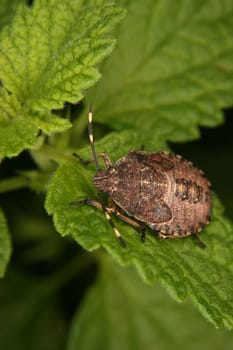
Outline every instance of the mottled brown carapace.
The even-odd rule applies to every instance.
[[[105,170],[100,170],[94,177],[94,185],[97,189],[108,193],[111,200],[116,206],[115,211],[118,208],[127,215],[148,226],[158,234],[161,238],[171,238],[187,236],[198,232],[209,222],[211,211],[211,194],[210,185],[208,181],[204,176],[202,171],[192,165],[192,163],[177,155],[169,154],[164,152],[152,153],[141,151],[131,151],[129,154],[118,160],[114,166],[110,166]]]
[[[197,235],[210,220],[211,210],[211,190],[209,182],[205,177],[202,171],[192,165],[192,163],[177,155],[161,152],[153,153],[149,152],[132,150],[125,156],[119,159],[113,166],[109,157],[106,153],[95,154],[94,142],[92,122],[92,111],[90,106],[89,115],[88,130],[90,143],[93,155],[93,159],[87,160],[83,160],[76,153],[75,155],[82,163],[87,164],[95,161],[97,172],[93,179],[94,186],[98,191],[98,200],[89,198],[78,200],[71,202],[72,205],[85,204],[95,207],[103,211],[107,219],[112,227],[117,238],[125,245],[123,238],[111,218],[111,214],[114,214],[122,220],[138,229],[142,232],[142,240],[145,240],[146,228],[151,228],[160,238],[177,238],[191,235],[195,237],[201,247],[205,247]],[[105,206],[102,196],[102,192],[108,193],[108,205]],[[103,158],[106,169],[101,169],[98,159]]]

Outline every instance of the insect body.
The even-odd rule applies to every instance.
[[[94,160],[82,162],[89,163],[95,160],[97,167],[97,172],[93,179],[94,186],[99,190],[99,201],[91,199],[87,199],[72,202],[72,204],[86,204],[102,209],[114,230],[117,237],[124,243],[119,232],[113,223],[110,216],[112,213],[133,226],[142,231],[142,239],[145,239],[145,231],[147,227],[153,230],[157,236],[167,239],[175,238],[193,235],[198,241],[201,247],[205,247],[198,237],[197,232],[201,231],[205,225],[209,222],[211,213],[211,191],[209,182],[204,176],[202,171],[195,167],[191,163],[180,156],[164,152],[152,153],[148,152],[131,150],[129,154],[119,159],[113,166],[107,154],[103,153],[96,155],[94,148],[92,128],[92,114],[90,110],[89,115],[89,134]],[[107,207],[104,206],[101,195],[102,191],[109,195],[109,202]],[[101,169],[97,159],[99,157],[103,157],[106,166],[105,170]]]

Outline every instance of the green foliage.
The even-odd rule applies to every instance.
[[[59,120],[55,115],[51,114],[51,110],[62,108],[65,102],[77,103],[82,99],[83,95],[82,91],[91,86],[99,79],[100,75],[94,66],[110,53],[116,41],[107,34],[123,16],[122,10],[101,1],[93,1],[85,4],[81,2],[64,0],[37,0],[31,10],[25,5],[20,6],[11,26],[6,26],[0,36],[0,78],[4,85],[1,94],[2,105],[0,119],[2,132],[0,142],[0,157],[16,155],[25,148],[30,148],[35,142],[35,137],[39,128],[46,133],[64,131],[71,126],[68,120],[63,119]],[[24,132],[17,134],[18,123],[21,118],[20,123],[24,123]],[[13,142],[16,136],[18,142]]]
[[[201,318],[191,305],[187,302],[180,305],[171,300],[165,291],[157,285],[150,287],[143,284],[132,270],[128,269],[121,269],[113,264],[109,258],[104,257],[101,264],[101,269],[97,281],[86,297],[81,309],[74,318],[71,329],[70,337],[67,350],[73,350],[106,349],[110,350],[115,349],[146,349],[150,350],[154,349],[165,350],[171,349],[188,350],[196,349],[205,350],[218,350],[224,343],[224,350],[232,349],[232,334],[222,330],[217,332]]]
[[[20,3],[24,3],[27,1],[25,0],[10,0],[12,1],[6,0],[1,0],[0,13],[0,29],[10,22],[12,18],[13,18],[18,6],[19,6]]]
[[[94,134],[96,138],[96,151],[108,153],[113,163],[132,148],[139,149],[143,144],[148,152],[169,149],[171,141],[188,141],[199,137],[199,126],[215,127],[224,121],[222,109],[233,105],[233,2],[223,0],[220,6],[218,0],[197,1],[147,0],[143,2],[128,0],[118,1],[122,9],[105,0],[35,0],[30,8],[25,1],[12,1],[12,7],[4,0],[0,23],[3,28],[0,37],[0,158],[17,156],[22,150],[31,149],[21,157],[1,163],[0,193],[25,187],[31,190],[11,196],[4,193],[2,205],[7,212],[15,246],[14,259],[5,280],[0,283],[0,349],[64,349],[68,328],[75,309],[79,304],[68,338],[68,349],[140,349],[144,346],[148,349],[191,349],[195,347],[209,349],[230,348],[233,334],[211,327],[233,329],[233,224],[224,216],[223,207],[217,195],[213,193],[213,211],[211,223],[199,235],[208,248],[202,250],[191,237],[167,241],[158,239],[149,230],[145,244],[141,243],[140,234],[130,226],[113,217],[115,223],[126,243],[126,249],[120,245],[103,213],[86,205],[71,208],[70,201],[98,197],[91,180],[96,170],[93,164],[85,166],[71,155],[74,150],[85,159],[93,157],[87,141],[87,117],[88,101],[92,101],[94,113]],[[4,274],[11,250],[5,217],[0,211],[0,277]],[[46,195],[46,212],[53,216],[54,226],[63,238],[55,234],[53,226],[40,206]],[[89,283],[93,284],[80,306],[80,301]],[[160,290],[155,281],[160,281],[165,290]],[[103,60],[112,50],[116,46],[108,60]],[[126,16],[120,25],[116,26],[124,16],[126,9]],[[85,91],[86,101],[77,105],[84,97]],[[200,312],[212,325],[202,319]],[[114,265],[113,259],[124,268]],[[94,281],[96,269],[99,273]]]
[[[130,129],[124,132],[111,134],[96,144],[97,151],[106,151],[115,161],[132,147],[139,148],[142,143],[148,149],[158,150],[166,140],[184,140],[197,136],[198,125],[212,125],[220,122],[220,106],[227,106],[232,100],[226,98],[233,87],[231,74],[225,76],[233,61],[226,62],[225,52],[227,41],[229,56],[233,57],[233,43],[230,39],[230,34],[233,27],[227,11],[206,14],[206,6],[195,3],[178,3],[172,3],[173,11],[179,11],[178,23],[166,20],[172,10],[163,2],[158,2],[152,12],[152,2],[148,0],[148,9],[141,4],[130,3],[126,20],[120,30],[118,45],[113,54],[103,68],[103,78],[94,90],[96,105],[96,117],[101,116],[101,120],[118,129]],[[127,250],[120,247],[103,215],[92,208],[83,207],[73,208],[68,204],[73,200],[96,196],[91,179],[95,170],[85,168],[73,160],[63,165],[56,174],[50,186],[46,207],[49,214],[53,214],[56,228],[63,235],[71,234],[85,249],[93,250],[102,246],[121,264],[134,264],[144,280],[150,283],[159,278],[177,300],[183,300],[187,297],[191,298],[205,317],[217,327],[223,325],[228,328],[233,328],[233,307],[232,260],[229,255],[232,248],[232,227],[228,221],[222,218],[223,211],[215,197],[212,224],[203,231],[203,240],[208,248],[203,252],[190,238],[171,242],[161,242],[150,235],[143,247],[138,236],[132,228],[116,221],[127,243]],[[138,35],[138,41],[133,40],[133,34],[148,26],[147,43]],[[190,21],[189,19],[195,8],[200,11]],[[228,70],[221,69],[220,64],[228,64]],[[88,158],[92,156],[86,152],[80,154]],[[160,35],[154,37],[152,33],[158,33],[160,28]],[[211,81],[205,79],[208,75],[212,76]],[[163,23],[167,23],[168,28],[163,28]],[[206,49],[201,50],[205,43]]]
[[[10,238],[7,226],[7,223],[4,215],[1,208],[0,209],[0,277],[3,277],[8,263],[10,258],[11,252],[11,247]]]
[[[102,246],[122,265],[133,264],[146,282],[151,283],[158,279],[167,287],[172,296],[179,300],[183,300],[187,297],[191,298],[205,317],[217,327],[224,325],[228,328],[233,328],[233,287],[232,272],[233,264],[231,252],[233,248],[232,227],[227,219],[223,219],[222,207],[214,197],[214,206],[211,224],[202,231],[201,238],[207,245],[207,249],[203,251],[191,238],[182,239],[173,241],[163,241],[155,238],[153,234],[148,235],[144,245],[140,240],[140,234],[126,224],[116,221],[116,225],[120,229],[128,248],[123,248],[115,237],[110,226],[102,213],[90,207],[83,206],[71,207],[70,202],[77,199],[90,198],[96,198],[96,194],[93,188],[92,181],[93,169],[88,169],[81,165],[74,159],[60,167],[53,179],[48,194],[46,206],[48,213],[54,215],[54,222],[57,230],[63,235],[71,234],[76,241],[86,249],[91,251]],[[109,154],[114,153],[112,149],[119,149],[122,142],[121,134],[113,134],[102,140],[98,148],[102,149],[101,144]]]
[[[161,1],[147,0],[143,2],[127,1],[121,1],[127,3],[127,17],[118,32],[118,44],[112,56],[103,66],[103,77],[92,93],[95,98],[96,119],[100,119],[109,125],[118,129],[136,127],[140,134],[143,130],[149,138],[155,139],[160,131],[164,129],[163,133],[166,140],[185,141],[195,138],[199,135],[198,126],[214,126],[222,121],[222,113],[220,109],[232,105],[233,71],[233,24],[232,20],[233,4],[226,0],[222,1],[220,6],[218,0],[198,1]]]

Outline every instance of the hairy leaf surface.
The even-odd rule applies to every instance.
[[[100,273],[97,279],[95,286],[91,288],[81,308],[74,318],[71,329],[68,346],[68,350],[109,349],[107,350],[122,349],[126,350],[135,349],[139,350],[144,348],[150,350],[158,349],[163,350],[190,350],[194,349],[205,350],[218,350],[220,346],[227,350],[232,349],[233,334],[223,330],[215,330],[203,320],[191,304],[186,302],[180,305],[171,300],[165,291],[157,285],[151,286],[144,285],[131,269],[121,269],[113,265],[109,258],[104,257],[101,266]]]
[[[15,155],[25,148],[30,147],[35,140],[35,131],[32,133],[32,126],[36,130],[41,129],[46,133],[64,131],[71,126],[68,120],[59,120],[57,116],[51,114],[51,110],[63,108],[65,102],[77,103],[83,98],[83,90],[91,86],[101,77],[95,66],[103,60],[112,50],[116,40],[109,36],[109,32],[123,18],[123,11],[114,5],[101,1],[89,1],[85,3],[75,0],[37,0],[30,9],[25,5],[20,6],[11,24],[3,29],[0,38],[0,78],[4,86],[1,93],[1,100],[3,100],[3,106],[0,110],[0,121],[5,121],[2,130],[6,129],[7,136],[12,139],[16,136],[15,129],[9,126],[18,122],[19,116],[26,119],[21,123],[25,123],[29,115],[28,127],[24,125],[25,135],[17,137],[22,141],[17,144],[17,148],[11,147],[3,132],[1,142],[5,144],[7,149],[4,153],[0,153],[0,157]],[[16,104],[18,110],[12,113]]]
[[[102,68],[103,78],[100,83],[92,92],[94,103],[94,119],[109,125],[115,132],[96,143],[97,152],[107,152],[114,162],[126,153],[131,148],[139,149],[142,144],[148,151],[158,151],[167,147],[166,142],[173,140],[185,141],[197,137],[199,125],[214,126],[222,121],[221,108],[232,105],[233,87],[232,71],[233,65],[233,24],[232,20],[233,4],[224,0],[219,7],[219,1],[214,0],[189,2],[185,1],[157,1],[147,0],[145,4],[128,0],[123,2],[127,7],[127,16],[118,32],[119,38],[116,50]],[[159,279],[175,299],[182,300],[188,297],[196,304],[202,314],[217,327],[224,326],[230,330],[233,326],[233,261],[232,257],[233,239],[233,226],[223,215],[223,208],[214,195],[212,223],[201,232],[201,238],[207,246],[206,250],[201,250],[191,238],[164,241],[157,239],[153,233],[149,233],[145,244],[141,243],[139,234],[131,227],[115,219],[116,225],[121,232],[127,244],[125,249],[121,247],[103,213],[88,206],[70,207],[70,201],[86,198],[97,198],[97,194],[93,187],[92,178],[95,172],[94,167],[85,167],[74,159],[60,167],[51,184],[47,198],[46,207],[48,212],[53,215],[56,228],[63,235],[71,234],[79,244],[89,251],[103,247],[122,265],[134,264],[144,281],[151,283]],[[91,158],[90,149],[77,152],[85,158]]]

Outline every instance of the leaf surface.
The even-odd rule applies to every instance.
[[[71,207],[70,202],[86,198],[98,198],[92,184],[93,168],[80,165],[76,158],[62,165],[55,175],[50,186],[46,202],[46,208],[49,214],[53,214],[56,229],[63,235],[71,234],[75,240],[86,249],[91,251],[103,247],[122,265],[134,264],[141,276],[147,283],[151,283],[158,279],[166,286],[172,296],[178,300],[184,300],[187,296],[196,304],[203,315],[217,327],[224,325],[228,328],[233,328],[233,261],[231,252],[233,248],[233,231],[231,223],[224,217],[222,207],[214,196],[214,205],[211,223],[201,233],[201,238],[207,246],[206,250],[201,249],[191,237],[167,241],[156,238],[151,231],[147,236],[145,244],[141,244],[140,234],[128,225],[116,219],[115,224],[122,234],[127,245],[125,249],[120,245],[103,213],[96,209],[86,206]],[[110,150],[119,148],[122,140],[120,133],[114,135],[110,135],[101,141],[104,150],[111,154]]]
[[[161,125],[167,124],[166,140],[185,141],[199,137],[199,131],[198,126],[213,126],[222,122],[223,118],[221,108],[231,106],[233,102],[233,24],[232,20],[233,10],[233,3],[226,0],[222,1],[220,6],[218,0],[197,1],[147,0],[143,3],[130,0],[122,1],[127,7],[127,16],[118,32],[118,39],[116,48],[110,58],[103,64],[102,71],[103,78],[91,92],[96,114],[96,118],[119,130],[135,127],[140,132],[145,131],[148,137],[156,141],[157,132]]]
[[[5,0],[1,0],[0,15],[0,29],[1,29],[11,21],[20,3],[24,3],[27,1],[25,0],[10,0],[12,1]]]
[[[220,8],[216,0],[188,2],[184,1],[157,1],[147,0],[146,4],[130,1],[124,2],[127,7],[127,17],[120,29],[117,47],[110,59],[102,66],[103,78],[92,92],[94,102],[94,118],[117,130],[96,143],[96,151],[109,153],[113,163],[133,148],[139,149],[142,144],[147,150],[158,151],[167,147],[166,142],[173,140],[185,141],[197,137],[199,125],[213,126],[222,121],[221,107],[232,104],[233,88],[232,81],[233,43],[232,39],[233,25],[231,18],[233,4],[223,0]],[[217,327],[233,328],[233,259],[231,254],[233,247],[233,225],[223,215],[223,209],[217,198],[213,194],[213,212],[211,224],[201,232],[201,238],[207,246],[207,250],[201,250],[191,238],[163,241],[156,238],[152,232],[148,236],[145,244],[141,243],[139,234],[131,227],[116,219],[115,223],[125,239],[127,245],[125,249],[120,246],[103,214],[96,209],[85,206],[71,207],[69,202],[86,198],[97,198],[97,194],[93,187],[92,178],[95,172],[94,167],[84,167],[73,159],[60,167],[50,185],[46,203],[47,212],[53,215],[56,228],[62,235],[71,234],[80,245],[90,251],[103,247],[122,265],[134,264],[143,279],[149,283],[159,279],[173,297],[180,301],[188,297],[196,304],[202,314]],[[91,151],[86,149],[77,152],[86,159],[91,158]],[[172,20],[172,14],[176,14],[177,21]]]
[[[6,122],[2,127],[12,140],[15,136],[14,128],[9,128],[9,124],[16,123],[19,116],[26,120],[29,115],[28,127],[24,127],[26,135],[18,137],[22,140],[16,150],[10,148],[8,140],[3,136],[2,142],[6,145],[8,152],[1,155],[14,155],[23,149],[31,146],[36,133],[32,131],[32,124],[35,130],[41,129],[46,133],[63,131],[71,126],[68,120],[60,119],[55,115],[51,114],[51,110],[63,108],[65,102],[77,103],[83,98],[83,90],[91,86],[101,77],[95,66],[103,60],[112,50],[116,41],[108,34],[123,17],[123,11],[114,5],[101,1],[89,1],[85,3],[75,0],[37,0],[30,9],[25,5],[20,5],[11,25],[4,27],[0,37],[0,78],[4,86],[1,90],[1,101],[3,106],[0,110],[0,121]],[[17,104],[17,113],[10,113]]]
[[[113,350],[118,349],[129,350],[133,349],[138,350],[144,348],[150,350],[154,349],[167,350],[190,350],[194,349],[207,350],[218,350],[220,346],[226,350],[230,350],[232,346],[233,335],[229,332],[221,330],[216,331],[204,321],[190,303],[186,303],[179,305],[170,299],[166,292],[157,285],[149,286],[143,284],[133,271],[129,269],[121,269],[114,266],[110,259],[105,257],[101,265],[101,270],[96,282],[87,295],[81,308],[74,318],[72,323],[68,346],[68,350],[75,350],[104,349]]]

